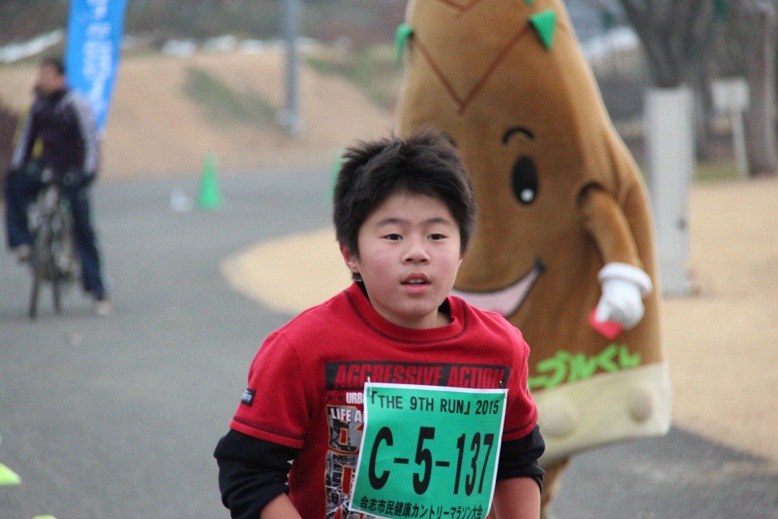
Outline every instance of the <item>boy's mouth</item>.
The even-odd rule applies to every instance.
[[[428,284],[431,282],[427,276],[420,274],[412,274],[405,278],[402,282],[403,285],[415,286],[419,286]]]

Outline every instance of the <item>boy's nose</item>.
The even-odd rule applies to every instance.
[[[424,240],[420,239],[408,239],[408,245],[403,260],[408,263],[417,263],[429,261],[429,255],[424,245]]]

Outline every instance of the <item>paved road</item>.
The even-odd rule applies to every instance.
[[[258,242],[294,232],[321,228],[329,223],[329,171],[288,173],[270,172],[219,177],[224,206],[220,210],[179,213],[170,210],[171,189],[181,186],[192,196],[197,190],[197,178],[112,182],[95,188],[96,213],[105,248],[107,269],[114,291],[115,314],[107,319],[92,316],[88,301],[75,291],[66,299],[64,316],[55,316],[46,302],[36,323],[25,318],[28,275],[5,253],[0,254],[0,461],[22,476],[21,485],[0,487],[0,519],[28,519],[49,513],[59,519],[184,518],[227,518],[216,488],[216,467],[211,455],[215,442],[224,433],[243,388],[248,364],[263,336],[290,317],[270,311],[232,291],[219,272],[219,262],[229,254]],[[567,474],[556,510],[559,519],[706,518],[778,518],[778,473],[762,461],[709,442],[675,428],[666,439],[622,444],[577,456]]]

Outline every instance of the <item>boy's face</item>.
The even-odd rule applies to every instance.
[[[359,258],[341,245],[341,252],[350,270],[361,275],[372,305],[380,315],[396,325],[416,329],[437,327],[448,323],[448,316],[439,315],[438,308],[449,294],[462,259],[459,226],[447,207],[442,201],[418,194],[399,193],[392,195],[369,216],[361,226],[358,238]]]

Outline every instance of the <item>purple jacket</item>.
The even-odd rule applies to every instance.
[[[31,107],[22,127],[17,145],[12,158],[11,167],[15,169],[22,167],[30,159],[35,141],[40,139],[42,146],[42,154],[39,158],[45,166],[51,167],[55,172],[61,174],[67,171],[76,171],[87,176],[94,176],[98,170],[99,142],[93,115],[91,109],[86,100],[70,89],[64,88],[47,96],[38,96]]]

